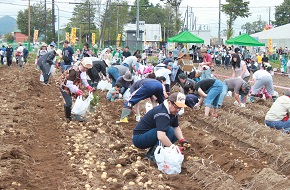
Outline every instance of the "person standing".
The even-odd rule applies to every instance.
[[[149,148],[149,151],[144,156],[149,159],[154,161],[154,153],[159,141],[165,146],[169,147],[173,144],[178,140],[182,146],[189,143],[184,137],[182,133],[180,126],[179,128],[178,113],[181,108],[187,107],[185,104],[185,95],[179,92],[174,92],[176,93],[171,94],[168,99],[158,105],[146,113],[137,124],[133,131],[132,141],[135,147],[142,149]],[[181,152],[184,148],[180,148]]]
[[[74,51],[70,45],[69,47],[69,42],[66,40],[65,39],[63,47],[64,46],[62,53],[62,57],[64,62],[62,65],[62,73],[66,70],[72,67],[73,57]]]
[[[8,47],[6,48],[5,55],[7,60],[7,64],[10,69],[12,64],[13,51],[14,51],[11,45],[12,44],[8,44]]]
[[[16,51],[16,58],[18,61],[20,69],[22,69],[23,63],[22,56],[23,58],[23,47],[21,42],[19,42],[18,45],[18,47]]]
[[[61,57],[62,56],[62,52],[59,48],[58,50],[51,51],[42,56],[38,59],[37,64],[42,72],[42,73],[44,80],[44,85],[49,85],[48,82],[49,81],[51,65],[53,64],[53,60],[55,59],[55,56],[57,56]]]
[[[1,50],[0,48],[1,61],[2,67],[4,64],[4,57],[6,49],[4,45],[3,44]]]
[[[92,57],[92,53],[93,54],[89,47],[89,45],[90,44],[86,43],[85,42],[84,47],[81,52],[82,57]]]
[[[267,113],[265,117],[265,125],[269,127],[279,129],[277,130],[282,130],[285,132],[289,133],[290,131],[290,122],[289,118],[290,112],[290,90],[287,90],[282,96],[278,97],[276,101],[273,104],[270,109]]]
[[[46,54],[48,52],[47,45],[46,43],[42,43],[42,44],[38,52],[37,53],[37,59],[38,59],[42,56]]]
[[[240,55],[235,53],[235,54],[232,55],[232,59],[231,63],[233,68],[232,78],[233,76],[233,78],[238,77],[242,79],[247,82],[249,81],[250,75],[249,70],[248,72],[247,66],[245,62],[246,61],[241,60],[240,56],[238,56]]]
[[[25,65],[27,62],[27,60],[29,52],[25,46],[23,48],[23,59]]]
[[[65,116],[68,123],[72,120],[71,116],[72,98],[73,97],[79,96],[83,95],[83,91],[81,90],[82,86],[87,88],[89,92],[93,92],[94,89],[88,84],[87,79],[87,73],[86,73],[88,69],[92,68],[92,61],[90,58],[86,57],[84,58],[83,58],[78,66],[74,66],[67,70],[61,75],[57,82],[59,84],[60,90],[61,93],[65,102],[64,106]],[[83,121],[85,120],[78,115],[74,115],[73,119],[78,121]]]

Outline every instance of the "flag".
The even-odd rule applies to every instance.
[[[39,31],[38,30],[34,30],[34,36],[33,41],[35,44],[38,38],[38,33]]]
[[[120,45],[121,35],[122,34],[118,34],[116,42],[116,46],[118,47]]]
[[[66,40],[69,41],[69,32],[66,32]]]
[[[268,41],[268,49],[270,54],[274,53],[273,52],[273,49],[272,38],[269,38]]]
[[[96,34],[94,33],[92,33],[92,46],[96,45],[95,44],[95,42],[96,38],[95,40]]]
[[[75,44],[76,40],[76,28],[72,28],[71,33],[71,44]]]

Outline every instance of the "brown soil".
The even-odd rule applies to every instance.
[[[115,124],[119,117],[123,101],[118,101],[111,103],[105,100],[105,92],[96,91],[101,95],[101,102],[95,113],[89,113],[87,117],[89,121],[85,123],[72,122],[68,124],[64,121],[63,100],[56,86],[42,86],[38,80],[39,74],[34,65],[27,65],[21,71],[16,67],[9,69],[5,67],[0,68],[0,83],[1,87],[0,98],[1,102],[0,111],[1,118],[0,123],[0,189],[117,189],[189,189],[193,190],[206,189],[255,189],[259,190],[270,189],[284,190],[289,189],[290,163],[290,146],[289,135],[276,130],[265,127],[263,123],[265,114],[271,106],[271,101],[248,104],[246,109],[234,107],[232,98],[227,97],[223,109],[219,110],[219,117],[215,119],[203,118],[203,109],[198,111],[186,109],[185,114],[180,117],[180,125],[186,138],[191,142],[192,146],[186,152],[181,174],[177,175],[161,175],[155,164],[143,158],[146,151],[138,149],[132,146],[131,137],[132,131],[136,123],[132,113],[129,124]],[[274,80],[276,85],[289,86],[289,79],[282,76],[275,76]],[[229,71],[218,68],[216,72],[231,75]],[[281,94],[284,90],[277,89]],[[142,106],[142,115],[145,110]]]

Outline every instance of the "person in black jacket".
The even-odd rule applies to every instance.
[[[90,69],[89,69],[87,73],[91,80],[92,85],[91,86],[96,88],[98,84],[101,79],[99,74],[100,72],[105,76],[108,81],[110,81],[110,80],[106,72],[106,69],[108,66],[104,60],[101,60],[97,61],[93,61],[93,67]]]
[[[7,64],[9,68],[11,67],[12,63],[13,51],[14,51],[12,47],[11,48],[11,44],[8,44],[8,47],[6,48],[5,55],[7,60]]]

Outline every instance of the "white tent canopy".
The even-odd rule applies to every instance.
[[[250,35],[255,38],[256,38],[261,42],[265,43],[267,47],[268,41],[268,39],[272,39],[273,46],[285,48],[283,47],[290,47],[290,24],[286,24],[269,30],[267,30],[253,34]]]

